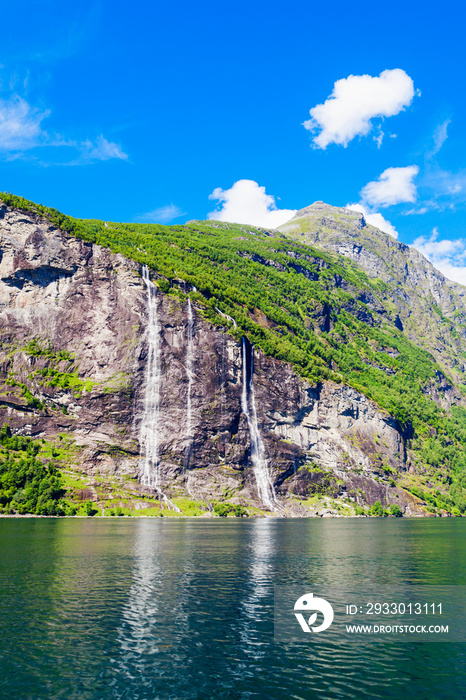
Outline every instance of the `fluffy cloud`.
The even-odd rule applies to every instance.
[[[226,190],[217,187],[208,198],[218,202],[221,206],[207,215],[209,219],[245,224],[272,229],[280,226],[292,218],[297,210],[278,209],[273,196],[266,194],[265,187],[260,186],[255,181],[243,179],[235,182],[231,188]]]
[[[417,238],[413,243],[413,247],[420,251],[437,269],[449,279],[464,285],[466,285],[466,239],[450,240],[446,239],[438,241],[439,232],[435,227],[430,236],[426,237],[422,236]]]
[[[363,205],[359,203],[354,204],[347,204],[346,208],[362,213],[367,223],[396,238],[398,238],[398,233],[392,224],[387,220],[379,212],[371,212]]]
[[[161,207],[136,217],[138,221],[153,223],[167,223],[176,219],[184,215],[186,213],[177,206],[172,203],[172,204]]]
[[[376,181],[371,181],[360,191],[361,201],[356,204],[346,204],[347,208],[357,211],[363,214],[368,223],[397,238],[398,234],[394,226],[375,209],[379,207],[383,208],[404,202],[415,202],[417,194],[416,186],[413,181],[419,171],[418,166],[406,166],[408,167],[389,168],[384,171]]]
[[[369,182],[361,191],[362,202],[370,206],[388,207],[403,202],[415,202],[417,194],[416,186],[413,181],[419,171],[418,166],[408,166],[406,167],[392,167],[385,170],[376,181]]]
[[[41,111],[32,107],[23,99],[18,96],[14,96],[10,99],[6,100],[0,100],[0,151],[7,152],[15,152],[27,150],[42,143],[47,140],[47,135],[42,131],[41,124],[42,120],[49,115],[49,111]]]
[[[332,142],[346,147],[353,138],[366,135],[371,131],[373,118],[394,116],[411,104],[414,94],[413,81],[403,69],[384,70],[378,77],[367,75],[351,75],[335,82],[333,92],[323,104],[317,105],[310,110],[311,119],[303,123],[304,127],[311,132],[319,132],[313,139],[315,147],[324,149]],[[380,146],[383,135],[380,131],[376,140]]]

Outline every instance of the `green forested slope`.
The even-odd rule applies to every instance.
[[[111,223],[94,220],[77,220],[11,195],[0,194],[5,204],[41,214],[70,234],[109,248],[153,269],[159,274],[158,283],[162,291],[182,297],[188,293],[204,311],[205,317],[238,337],[245,335],[266,353],[291,363],[299,374],[314,383],[327,379],[348,384],[365,394],[396,418],[407,440],[418,469],[432,473],[441,492],[448,489],[451,479],[455,481],[450,496],[462,511],[466,506],[462,484],[466,468],[466,411],[459,398],[450,410],[443,408],[430,397],[432,390],[450,381],[429,352],[411,342],[399,327],[396,311],[388,301],[389,284],[367,276],[359,267],[350,263],[342,265],[338,257],[291,238],[283,233],[218,222],[191,222],[183,226]]]
[[[419,346],[429,351],[444,370],[460,385],[465,385],[466,333],[466,287],[448,280],[437,270],[414,248],[404,244],[367,223],[362,214],[345,208],[330,206],[322,202],[315,203],[296,213],[295,217],[278,229],[291,238],[328,252],[335,252],[344,266],[355,263],[373,279],[378,279],[386,282],[384,299],[395,308],[405,335]]]

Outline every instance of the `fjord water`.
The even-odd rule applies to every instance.
[[[463,697],[465,677],[465,645],[449,643],[385,643],[340,645],[278,644],[273,642],[273,585],[299,584],[324,587],[404,584],[466,584],[466,523],[463,519],[383,520],[374,519],[302,520],[270,519],[22,519],[0,519],[0,651],[0,698],[102,700],[108,698],[141,699],[272,698],[281,699],[398,698],[423,699]]]

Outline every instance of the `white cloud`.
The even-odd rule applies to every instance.
[[[0,151],[5,159],[18,158],[35,149],[53,148],[53,154],[59,154],[58,148],[66,149],[68,157],[57,162],[43,162],[42,165],[78,165],[113,159],[127,160],[128,156],[117,143],[109,141],[101,135],[95,140],[75,141],[67,139],[59,135],[51,135],[42,128],[42,121],[50,115],[50,110],[41,110],[32,106],[17,94],[14,94],[7,99],[0,99]],[[69,155],[73,149],[78,155],[70,160]]]
[[[371,212],[363,205],[359,203],[354,204],[347,204],[346,208],[362,213],[367,223],[396,238],[398,238],[398,233],[393,225],[378,212]]]
[[[439,166],[436,157],[443,146],[448,137],[448,130],[451,120],[447,119],[438,125],[433,134],[431,147],[425,151],[425,165],[418,186],[420,194],[420,200],[414,207],[402,213],[409,215],[421,215],[433,210],[442,211],[449,209],[454,209],[457,204],[464,204],[466,200],[466,170],[460,170],[455,172],[444,170]]]
[[[434,133],[433,139],[434,141],[434,146],[432,150],[428,154],[429,157],[436,155],[440,150],[448,137],[448,132],[447,134],[448,127],[452,120],[447,119],[441,124],[437,128]]]
[[[357,211],[363,214],[367,222],[372,225],[396,238],[399,236],[395,228],[380,212],[375,210],[379,207],[385,208],[403,202],[415,202],[417,194],[416,185],[412,182],[420,170],[417,166],[396,167],[385,169],[376,181],[372,181],[365,185],[360,193],[361,201],[355,204],[346,204],[347,208]]]
[[[41,121],[49,115],[49,111],[41,111],[32,107],[23,99],[16,95],[7,100],[0,100],[0,150],[4,152],[14,152],[27,150],[43,143],[47,140],[47,134],[41,130]]]
[[[164,206],[143,214],[136,217],[138,221],[153,223],[167,223],[184,215],[186,213],[177,206],[172,203],[172,204]]]
[[[377,134],[373,136],[373,140],[377,143],[377,147],[379,150],[381,146],[383,141],[384,135],[385,135],[381,128],[379,126],[378,132]]]
[[[422,236],[415,239],[413,243],[413,247],[423,254],[437,269],[449,279],[464,285],[466,285],[466,239],[450,240],[446,239],[438,241],[439,232],[435,227],[429,237]]]
[[[318,104],[310,110],[311,119],[304,122],[305,128],[311,132],[320,131],[313,139],[315,147],[324,149],[332,142],[346,147],[354,137],[367,135],[373,127],[371,119],[394,116],[411,104],[414,94],[413,82],[409,75],[402,69],[384,70],[378,77],[367,75],[351,75],[335,82],[333,92],[323,104]]]
[[[405,215],[417,215],[432,211],[437,211],[454,210],[459,205],[464,205],[466,202],[466,171],[451,172],[442,170],[437,167],[426,169],[422,179],[422,188],[425,198],[420,201],[417,206],[404,212]]]
[[[433,209],[439,209],[435,201],[430,201],[428,202],[424,202],[421,206],[410,209],[401,213],[404,215],[420,215],[424,214]]]
[[[434,166],[434,167],[428,170],[424,178],[424,185],[429,191],[433,193],[433,199],[438,201],[439,208],[445,208],[445,202],[447,206],[460,201],[465,202],[464,195],[466,191],[466,170],[454,172],[446,171]]]
[[[387,207],[404,202],[415,202],[417,194],[416,186],[413,181],[419,171],[418,166],[408,166],[406,167],[392,167],[385,170],[376,181],[372,181],[365,185],[360,194],[363,202],[371,206]]]
[[[100,135],[94,143],[88,140],[79,144],[78,146],[82,151],[82,160],[88,162],[94,162],[98,160],[103,160],[115,159],[127,160],[128,156],[121,148],[118,144],[109,141]]]
[[[234,183],[230,189],[224,190],[217,187],[209,197],[209,199],[218,201],[221,207],[207,214],[209,219],[245,224],[272,229],[276,228],[290,220],[297,210],[278,209],[275,203],[275,198],[271,195],[267,195],[263,186],[259,186],[257,182],[250,180],[243,179]]]

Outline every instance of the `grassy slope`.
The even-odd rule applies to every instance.
[[[108,223],[95,220],[76,220],[13,195],[0,194],[1,199],[10,206],[38,213],[72,235],[96,243],[149,266],[159,274],[159,286],[165,292],[183,297],[187,292],[202,307],[205,317],[238,337],[245,335],[266,353],[291,363],[298,373],[312,382],[328,379],[350,385],[364,393],[397,418],[407,435],[412,435],[411,450],[419,472],[427,475],[426,481],[440,493],[445,491],[453,477],[452,497],[461,511],[466,509],[466,492],[462,485],[466,471],[466,410],[458,405],[449,414],[438,406],[421,390],[434,381],[440,369],[429,352],[415,346],[394,324],[393,312],[386,300],[386,284],[368,277],[353,264],[342,266],[337,257],[290,238],[282,233],[217,222],[191,222],[184,226]],[[443,495],[430,496],[440,507],[445,501]]]

